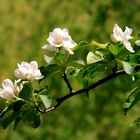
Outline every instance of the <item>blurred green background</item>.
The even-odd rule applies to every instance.
[[[77,42],[84,40],[90,41],[95,40],[102,43],[107,43],[110,39],[110,33],[111,33],[115,23],[124,28],[126,25],[134,30],[133,35],[140,33],[140,0],[72,0],[0,0],[0,74],[0,81],[6,78],[14,78],[13,71],[16,67],[17,64],[24,60],[26,61],[37,60],[41,66],[45,64],[41,47],[45,42],[49,32],[54,28],[59,27],[64,28],[64,27],[68,28],[73,39]],[[127,77],[119,77],[90,92],[90,97],[88,100],[85,95],[76,96],[67,101],[55,111],[42,116],[42,124],[40,128],[36,129],[32,129],[25,124],[21,124],[16,131],[12,131],[12,125],[9,129],[5,130],[0,129],[0,140],[75,140],[140,140],[140,128],[133,125],[133,121],[140,116],[139,104],[130,111],[127,116],[124,116],[123,109],[126,93],[132,85],[130,83],[131,79]],[[58,91],[64,91],[65,87],[58,80],[54,78],[52,83],[57,85]],[[62,86],[60,90],[60,86]]]

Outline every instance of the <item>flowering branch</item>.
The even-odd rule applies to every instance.
[[[41,113],[42,114],[44,114],[54,110],[60,106],[63,102],[72,97],[76,95],[84,93],[89,91],[101,85],[114,78],[121,75],[126,74],[124,70],[119,70],[121,71],[117,71],[100,80],[95,83],[92,84],[86,88],[83,88],[76,91],[71,92],[60,98],[56,99],[57,103],[55,106],[48,108],[44,110],[41,110],[41,109],[37,107],[36,110],[37,111]]]
[[[132,37],[132,29],[127,27],[126,27],[124,32],[117,24],[115,24],[111,38],[112,41],[105,44],[102,44],[95,41],[94,40],[90,42],[82,41],[78,43],[74,42],[69,33],[68,29],[55,28],[49,35],[47,42],[42,48],[45,49],[45,54],[44,58],[47,63],[47,66],[38,67],[38,63],[35,61],[27,62],[23,61],[22,63],[17,65],[19,67],[15,69],[14,74],[17,79],[14,83],[9,79],[3,80],[2,84],[2,88],[0,88],[0,99],[6,101],[1,103],[3,107],[2,110],[1,116],[6,116],[1,118],[0,119],[4,129],[8,127],[12,122],[16,122],[15,123],[14,129],[20,121],[26,117],[29,124],[32,124],[32,127],[37,128],[40,124],[40,115],[53,111],[57,108],[68,99],[76,95],[86,93],[91,90],[107,82],[112,79],[121,75],[129,75],[133,80],[132,82],[140,81],[140,73],[139,69],[140,63],[140,36]],[[56,99],[56,104],[52,105],[52,99],[48,95],[48,87],[47,85],[40,89],[36,88],[32,81],[37,80],[40,82],[49,77],[49,75],[53,74],[57,80],[58,76],[54,73],[61,74],[62,77],[68,89],[69,90],[67,94],[63,96]],[[125,113],[135,104],[140,100],[140,95],[136,93],[140,92],[140,87],[134,83],[134,86],[129,95],[124,109]],[[77,80],[82,84],[84,88],[74,91],[68,78],[67,73]],[[96,78],[97,74],[101,74],[103,72],[108,72],[107,76],[94,83],[90,85],[88,78]],[[131,95],[135,97],[133,101],[129,99]],[[12,113],[9,116],[9,110]],[[45,107],[45,110],[40,108]],[[64,67],[67,71],[64,71]],[[110,75],[110,70],[112,72]]]

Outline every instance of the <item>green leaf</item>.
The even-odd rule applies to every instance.
[[[65,59],[65,55],[62,51],[62,53],[60,52],[58,53],[56,53],[56,55],[54,59],[58,61],[64,60]]]
[[[128,40],[132,43],[130,44],[134,44],[137,40],[140,40],[140,37],[138,36],[136,37],[134,37]]]
[[[69,62],[75,61],[79,61],[79,59],[82,63],[82,65],[86,63],[86,57],[88,53],[91,49],[91,47],[89,43],[87,42],[81,41],[83,42],[81,42],[75,47],[74,47],[73,51],[74,49],[74,54],[73,55],[69,55],[67,61],[67,62],[71,63]]]
[[[0,118],[2,118],[6,115],[5,114],[12,110],[16,112],[20,111],[21,107],[25,104],[25,102],[21,100],[14,102],[7,107],[4,108],[0,113]]]
[[[47,97],[49,96],[43,95],[39,95],[39,96],[45,107],[45,108],[49,108],[51,105],[52,100],[49,98]]]
[[[87,64],[90,64],[95,63],[104,59],[103,56],[102,52],[98,51],[97,50],[94,54],[92,51],[88,53],[87,58]]]
[[[16,129],[20,122],[21,122],[22,118],[21,116],[20,116],[16,118],[15,120],[14,127],[14,131]]]
[[[20,114],[20,112],[12,112],[12,114],[7,117],[3,120],[2,125],[3,129],[5,129],[17,118]]]
[[[80,42],[79,42],[77,46],[80,47],[85,46],[89,44],[87,41],[82,41]]]
[[[11,103],[9,106],[4,108],[0,113],[0,118],[4,117],[6,113],[7,113],[12,110],[13,110],[14,103]]]
[[[36,90],[33,92],[43,95],[44,94],[45,96],[48,91],[48,86],[44,86],[46,87],[39,89],[41,90]]]
[[[17,101],[16,101],[13,106],[13,110],[16,112],[20,111],[21,107],[25,104],[25,102],[21,100]]]
[[[76,77],[80,70],[81,69],[79,69],[75,67],[69,66],[68,68],[67,66],[66,73],[67,74],[68,74],[72,76],[72,77]]]
[[[39,68],[41,72],[44,77],[44,78],[40,80],[40,82],[44,79],[48,77],[52,74],[57,73],[55,72],[60,72],[62,68],[58,65],[56,64],[50,64],[52,65],[48,65],[47,67],[42,66]]]
[[[128,74],[130,74],[128,75],[132,74],[133,70],[133,68],[130,64],[130,63],[122,61],[124,71]]]
[[[95,41],[92,41],[91,44],[96,46],[100,49],[106,49],[106,46],[109,44],[101,44]]]
[[[41,122],[40,118],[40,114],[38,112],[34,112],[33,111],[29,112],[26,112],[25,119],[29,124],[31,127],[36,128],[40,126]]]
[[[128,93],[124,107],[124,111],[125,115],[136,103],[140,100],[140,88],[136,87],[134,88]]]
[[[78,74],[76,78],[81,85],[85,88],[88,87],[89,83],[87,79],[86,79],[84,75],[83,77],[83,72],[82,72]]]
[[[129,63],[134,64],[140,64],[140,55],[132,54],[128,56],[128,59]]]
[[[122,44],[110,44],[109,46],[109,50],[112,54],[117,55],[122,51],[124,47],[123,46]]]
[[[136,81],[140,80],[140,72],[136,72],[138,73],[134,73],[136,74],[133,76],[135,81]]]
[[[19,94],[19,97],[25,100],[30,100],[32,97],[33,89],[31,83],[28,83],[24,84],[22,89]]]
[[[140,126],[140,117],[138,117],[134,122],[134,123],[136,126]]]

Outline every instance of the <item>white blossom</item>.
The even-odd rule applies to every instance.
[[[127,50],[128,50],[132,53],[134,53],[135,52],[132,47],[130,42],[128,40],[132,38],[131,33],[132,35],[132,29],[131,29],[127,27],[126,26],[124,33],[122,30],[116,23],[113,30],[113,34],[111,34],[111,38],[114,43],[121,42]]]
[[[71,54],[74,54],[72,50],[72,47],[73,49],[76,45],[76,43],[74,42],[69,34],[69,33],[68,29],[55,28],[52,32],[49,33],[49,36],[47,40],[49,44],[47,45],[45,45],[41,48],[46,49],[50,51],[53,51],[57,48],[62,47],[66,50]]]
[[[36,79],[36,80],[44,78],[43,77],[39,69],[38,70],[38,65],[36,61],[33,61],[29,63],[27,62],[23,62],[20,64],[18,64],[18,68],[14,71],[15,76],[20,79],[25,80],[32,80]]]
[[[20,91],[20,89],[18,85],[17,86],[17,81],[16,81],[13,83],[10,79],[7,79],[3,80],[2,84],[2,88],[0,88],[0,97],[6,100],[10,100],[15,96],[17,96]]]

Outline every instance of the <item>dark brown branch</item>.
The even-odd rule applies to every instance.
[[[66,83],[70,93],[72,93],[72,88],[70,83],[68,79],[67,80],[67,76],[65,72],[63,74],[63,78],[65,82]]]
[[[38,109],[38,111],[42,114],[49,112],[54,110],[58,107],[65,101],[73,96],[84,93],[90,91],[90,90],[95,88],[101,85],[114,78],[121,75],[126,74],[123,69],[122,71],[121,69],[121,71],[116,71],[118,72],[113,73],[110,75],[100,80],[95,83],[91,84],[89,87],[85,88],[83,88],[74,92],[71,92],[62,97],[57,99],[56,102],[57,100],[57,104],[54,106],[50,108],[44,110]]]

